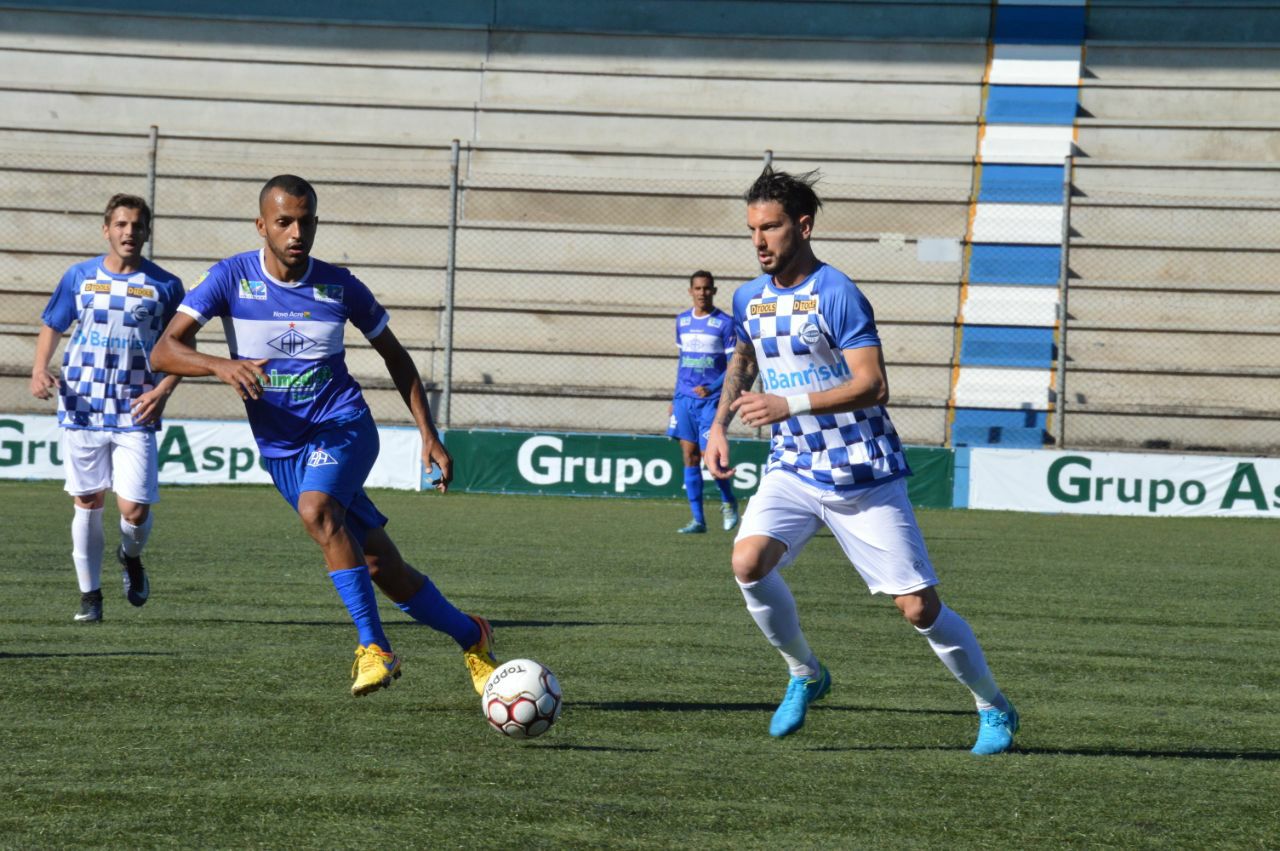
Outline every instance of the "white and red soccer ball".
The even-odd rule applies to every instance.
[[[517,739],[533,738],[547,731],[559,716],[562,704],[560,685],[552,672],[536,661],[528,659],[516,659],[498,664],[485,686],[482,695],[482,711],[491,727],[509,737]]]

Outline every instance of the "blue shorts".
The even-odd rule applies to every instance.
[[[301,492],[316,491],[331,495],[346,508],[346,526],[358,543],[363,546],[370,530],[385,526],[388,520],[376,507],[363,490],[363,485],[378,455],[379,441],[377,429],[370,412],[366,410],[354,419],[322,427],[298,453],[280,458],[263,458],[263,462],[277,489],[296,511]]]
[[[697,444],[700,450],[705,450],[710,428],[714,420],[720,397],[716,394],[705,398],[696,398],[678,395],[673,398],[671,415],[667,435],[672,438]]]

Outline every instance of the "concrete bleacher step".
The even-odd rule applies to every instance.
[[[1184,121],[1079,119],[1076,147],[1081,155],[1092,159],[1111,160],[1160,160],[1173,163],[1184,161],[1267,162],[1276,160],[1279,122],[1253,120],[1249,115],[1240,115],[1236,120],[1212,122]]]
[[[1159,88],[1131,86],[1127,84],[1101,84],[1087,80],[1079,92],[1079,106],[1083,114],[1095,119],[1136,122],[1159,121],[1183,121],[1205,124],[1215,122],[1235,122],[1247,117],[1248,121],[1280,123],[1280,90],[1273,81],[1270,87],[1235,85],[1201,89],[1199,81],[1185,78],[1180,73],[1173,82]]]
[[[1207,412],[1200,417],[1160,413],[1146,414],[1123,408],[1101,408],[1095,409],[1071,407],[1064,421],[1064,442],[1066,446],[1129,451],[1162,450],[1274,456],[1280,449],[1276,418],[1265,413],[1251,416],[1227,416]]]
[[[1177,246],[1159,247],[1141,247],[1077,243],[1073,241],[1070,251],[1070,268],[1074,286],[1103,284],[1154,289],[1254,291],[1269,292],[1274,290],[1276,265],[1280,252],[1268,251],[1234,252],[1229,250],[1185,249]]]
[[[1078,197],[1089,198],[1100,195],[1121,196],[1136,203],[1147,197],[1155,202],[1175,204],[1210,199],[1224,202],[1269,201],[1280,195],[1280,167],[1272,163],[1231,163],[1215,162],[1101,161],[1079,159],[1074,162],[1073,189]]]
[[[1227,332],[1280,335],[1280,292],[1207,292],[1103,288],[1082,283],[1072,288],[1069,298],[1070,330],[1114,328],[1127,331],[1142,330],[1186,333]]]
[[[1275,403],[1276,370],[1255,375],[1233,375],[1224,370],[1214,374],[1163,373],[1152,370],[1125,372],[1112,369],[1108,365],[1090,370],[1068,366],[1066,380],[1067,411],[1074,411],[1089,407],[1122,413],[1149,413],[1175,417],[1231,415],[1275,418]]]
[[[1183,248],[1241,248],[1249,250],[1268,247],[1280,250],[1280,206],[1264,206],[1262,202],[1224,201],[1214,205],[1189,201],[1160,203],[1159,199],[1109,200],[1102,202],[1083,197],[1072,204],[1071,219],[1073,239],[1100,245],[1167,246]]]

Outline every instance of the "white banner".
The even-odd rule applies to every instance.
[[[270,478],[260,464],[257,446],[246,421],[234,422],[166,419],[158,439],[161,484],[271,483]],[[54,416],[0,415],[0,479],[63,479],[59,429]],[[406,427],[379,427],[380,452],[365,486],[417,490],[421,487],[421,442],[418,430]]]
[[[1249,516],[1280,517],[1280,459],[1035,450],[989,449],[971,449],[970,460],[969,507],[974,508],[1060,513],[1151,516]]]

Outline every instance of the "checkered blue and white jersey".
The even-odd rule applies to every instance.
[[[871,304],[846,275],[823,263],[809,278],[795,288],[777,288],[766,274],[740,287],[734,295],[734,319],[740,339],[752,340],[764,392],[784,396],[821,391],[846,383],[852,377],[843,350],[880,345]],[[860,489],[892,480],[910,473],[899,437],[885,408],[879,405],[846,413],[795,416],[773,426],[769,470],[782,469],[822,488],[842,490]]]
[[[135,273],[116,275],[103,268],[104,255],[71,266],[60,280],[41,317],[44,324],[61,333],[77,322],[65,349],[59,390],[58,423],[65,428],[120,431],[157,429],[158,422],[135,426],[130,411],[131,400],[152,389],[164,377],[150,369],[149,353],[184,296],[180,279],[145,259]]]
[[[676,320],[676,343],[680,353],[675,395],[699,399],[693,388],[701,386],[707,389],[709,398],[718,398],[723,382],[728,361],[737,343],[732,318],[716,307],[703,317],[696,316],[692,308],[679,314]]]
[[[245,400],[248,420],[263,457],[284,458],[301,450],[318,430],[329,424],[347,422],[368,410],[359,383],[350,375],[345,361],[344,332],[348,320],[370,340],[384,331],[390,317],[366,286],[346,269],[313,259],[299,282],[281,282],[266,273],[261,250],[246,252],[220,261],[199,279],[178,309],[203,325],[215,316],[222,318],[231,358],[268,360],[263,369],[269,378],[261,398]]]

